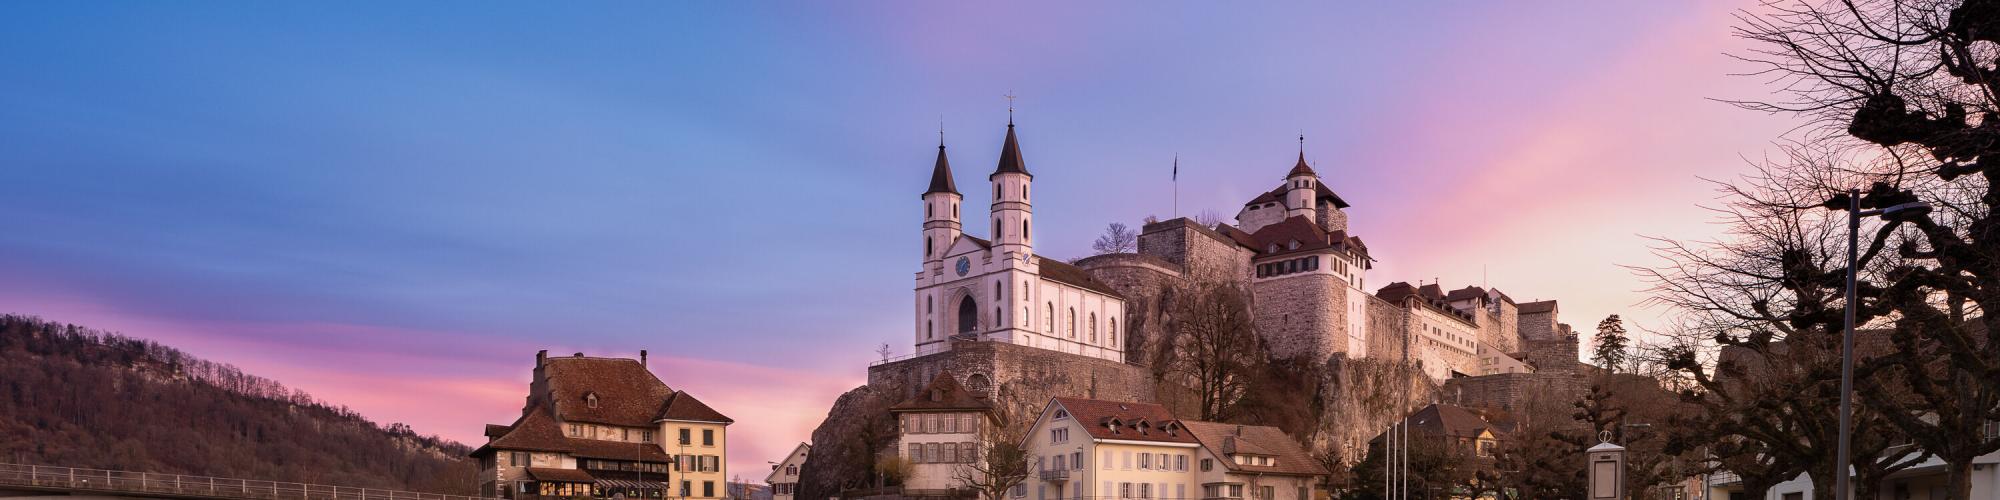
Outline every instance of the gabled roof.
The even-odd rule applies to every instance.
[[[733,419],[723,415],[684,391],[675,391],[662,405],[655,418],[648,422],[663,420],[703,422],[708,422],[728,424],[733,423]]]
[[[953,373],[947,370],[940,373],[921,391],[914,397],[890,407],[890,412],[943,411],[977,411],[990,412],[993,408],[988,401],[975,395],[958,383]]]
[[[1388,302],[1400,304],[1404,300],[1411,296],[1416,295],[1417,290],[1416,287],[1406,282],[1394,282],[1381,288],[1376,292],[1376,296],[1381,299]]]
[[[1180,421],[1211,453],[1226,459],[1220,461],[1228,470],[1235,471],[1296,475],[1325,475],[1330,473],[1296,441],[1277,428],[1268,426],[1254,426],[1196,421]],[[1275,464],[1270,466],[1240,464],[1225,458],[1230,454],[1262,455],[1275,457]]]
[[[1108,285],[1095,279],[1082,269],[1070,264],[1054,259],[1037,256],[1040,270],[1040,277],[1101,293],[1122,300],[1124,296]]]
[[[797,464],[802,468],[804,462],[803,458],[810,452],[811,446],[809,443],[801,442],[785,456],[785,458],[773,464],[772,471],[768,474],[765,482],[774,484],[784,482],[780,480],[784,465],[791,463],[795,460],[799,460]]]
[[[1531,302],[1518,304],[1518,314],[1524,314],[1546,313],[1552,312],[1557,310],[1557,300],[1545,300],[1543,301]]]
[[[928,189],[924,194],[942,193],[959,194],[956,190],[944,145],[940,143],[936,160]]]
[[[1010,118],[998,165],[993,175],[1005,173],[1015,173],[1032,176],[1027,170],[1020,150],[1014,129],[1014,125]]]
[[[1440,285],[1433,283],[1418,287],[1417,294],[1429,300],[1441,300],[1445,297]]]
[[[1281,185],[1275,189],[1262,194],[1245,203],[1245,206],[1256,205],[1269,202],[1283,202],[1286,192],[1290,188],[1286,185]],[[1322,182],[1314,182],[1316,200],[1329,200],[1334,203],[1336,208],[1349,208],[1348,204]]]
[[[1482,299],[1487,297],[1487,290],[1476,286],[1468,286],[1468,287],[1451,291],[1446,295],[1445,300],[1454,302],[1456,301],[1472,299]]]
[[[1198,440],[1191,433],[1184,430],[1169,432],[1161,426],[1178,422],[1163,406],[1157,404],[1121,402],[1065,397],[1057,397],[1052,400],[1065,410],[1096,439],[1198,444]]]
[[[491,439],[487,444],[472,452],[471,456],[478,457],[501,449],[510,450],[533,451],[568,452],[574,449],[563,435],[554,418],[540,405],[528,410],[511,425],[506,433]]]
[[[1476,438],[1483,432],[1493,432],[1497,435],[1499,431],[1481,417],[1467,409],[1453,405],[1439,404],[1432,404],[1408,416],[1405,421],[1411,428],[1432,435],[1439,435],[1457,438]]]
[[[632,427],[650,426],[662,400],[675,392],[648,370],[646,366],[635,359],[573,356],[547,358],[543,367],[556,419],[565,422],[587,422]],[[594,409],[587,400],[590,395],[596,395],[597,404]]]
[[[1258,229],[1251,237],[1258,245],[1252,249],[1259,253],[1258,258],[1324,249],[1332,246],[1325,231],[1303,216],[1294,216]],[[1299,246],[1295,248],[1290,247],[1293,242],[1297,242]],[[1276,250],[1271,250],[1275,244]]]

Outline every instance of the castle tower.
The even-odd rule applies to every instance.
[[[956,190],[941,135],[936,159],[928,190],[921,196],[925,206],[925,217],[923,225],[925,270],[929,270],[942,259],[945,254],[962,233],[958,212],[962,196]]]
[[[1011,115],[997,168],[989,177],[994,190],[993,202],[991,206],[992,242],[994,250],[1001,255],[1011,258],[1025,259],[1032,254],[1032,212],[1029,195],[1032,176],[1025,167],[1014,129]]]
[[[1318,211],[1315,205],[1318,179],[1316,174],[1307,164],[1301,151],[1297,162],[1287,175],[1286,193],[1285,197],[1286,217],[1303,216],[1309,221],[1314,221]]]

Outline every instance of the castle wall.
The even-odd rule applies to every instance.
[[[900,387],[902,392],[892,399],[910,399],[939,373],[948,370],[960,377],[959,382],[969,389],[991,387],[996,405],[1006,417],[1025,415],[1029,418],[1051,397],[1063,396],[1138,402],[1154,402],[1154,383],[1147,368],[1114,361],[1071,355],[1043,349],[995,342],[953,341],[950,350],[869,367],[868,386],[876,388]],[[984,382],[974,381],[983,376]]]
[[[1181,267],[1188,279],[1223,280],[1240,285],[1247,285],[1253,270],[1250,264],[1251,252],[1236,245],[1233,241],[1209,228],[1204,227],[1186,218],[1180,218],[1145,225],[1139,238],[1139,254],[1158,257]]]
[[[1578,367],[1579,341],[1572,335],[1563,335],[1559,338],[1548,340],[1524,340],[1525,355],[1523,360],[1534,367],[1538,373],[1575,373]]]
[[[1178,265],[1153,255],[1131,254],[1106,254],[1082,259],[1076,263],[1095,279],[1108,285],[1125,297],[1125,339],[1121,346],[1125,351],[1124,361],[1144,367],[1154,362],[1145,355],[1154,351],[1152,343],[1162,338],[1163,315],[1170,307],[1168,291],[1184,278]]]
[[[1524,401],[1529,398],[1566,402],[1581,399],[1589,388],[1585,379],[1572,373],[1508,373],[1450,379],[1445,382],[1442,395],[1448,401],[1456,401],[1458,405],[1468,407],[1487,407],[1514,410]]]
[[[1540,313],[1518,313],[1518,328],[1520,338],[1524,340],[1550,340],[1558,338],[1556,327],[1557,322],[1555,313],[1553,311]]]
[[[1335,231],[1346,231],[1348,227],[1348,215],[1341,209],[1336,207],[1331,203],[1323,202],[1319,204],[1316,220],[1322,228],[1330,232]]]
[[[1404,308],[1399,305],[1381,299],[1373,295],[1366,295],[1367,357],[1384,360],[1399,361],[1406,358],[1406,332],[1409,319]]]
[[[1346,288],[1344,278],[1326,273],[1302,273],[1256,280],[1251,287],[1256,305],[1253,312],[1256,329],[1270,347],[1273,354],[1281,358],[1304,357],[1311,359],[1323,359],[1333,354],[1346,352],[1347,293],[1359,293]]]

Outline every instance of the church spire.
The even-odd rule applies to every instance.
[[[928,190],[924,194],[942,193],[959,194],[956,190],[945,148],[941,131],[938,152]]]
[[[1010,115],[1010,122],[1008,126],[998,165],[993,175],[1008,173],[1015,173],[1032,176],[1027,170],[1024,163],[1012,121]]]

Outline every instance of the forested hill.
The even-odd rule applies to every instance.
[[[22,316],[0,315],[0,462],[11,462],[201,475],[464,494],[475,493],[475,465],[464,457],[468,447],[433,436],[420,436],[404,425],[379,426],[354,412],[225,364],[203,360],[155,342]]]

